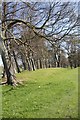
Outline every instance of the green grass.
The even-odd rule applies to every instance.
[[[3,106],[2,107],[3,112],[2,114],[4,118],[69,118],[69,117],[73,118],[77,118],[78,116],[78,68],[74,69],[60,68],[50,68],[48,69],[38,70],[31,72],[25,71],[19,74],[17,74],[17,79],[24,81],[25,81],[24,85],[21,85],[15,88],[14,88],[10,86],[3,86],[2,88],[3,92],[2,103]]]
[[[2,86],[0,84],[0,119],[2,116]],[[2,66],[0,66],[0,83],[1,81],[2,70]]]

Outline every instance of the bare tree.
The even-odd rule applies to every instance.
[[[42,2],[44,3],[38,2],[23,2],[19,3],[7,2],[9,3],[4,2],[2,6],[2,12],[3,10],[2,17],[2,33],[1,40],[4,45],[5,50],[4,51],[2,47],[1,50],[3,52],[1,53],[5,71],[7,76],[7,80],[8,84],[13,84],[14,78],[14,73],[12,72],[14,67],[12,62],[13,56],[17,69],[17,71],[20,72],[18,60],[16,56],[18,55],[22,57],[19,57],[20,61],[22,58],[22,61],[25,71],[28,67],[28,70],[34,70],[37,68],[43,68],[43,66],[47,68],[48,67],[60,67],[61,65],[62,54],[65,52],[62,53],[62,45],[67,43],[67,42],[66,38],[70,38],[68,37],[75,35],[77,36],[77,28],[79,24],[78,23],[78,17],[76,13],[76,7],[75,3],[65,2],[46,2],[48,3]],[[68,55],[70,66],[73,67],[72,63],[76,67],[77,62],[75,58],[73,62],[71,61],[76,53],[77,56],[76,50],[77,48],[71,41],[70,45],[71,47],[71,51]],[[49,42],[50,46],[49,50],[47,46],[47,44],[46,46],[47,41]],[[50,50],[51,48],[51,53],[53,54],[50,54]],[[66,57],[62,57],[65,59],[66,59]],[[74,54],[73,56],[71,55],[70,54]],[[62,55],[65,56],[65,55],[66,54]],[[4,52],[4,57],[3,54]],[[7,55],[7,59],[6,57]]]

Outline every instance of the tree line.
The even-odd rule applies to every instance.
[[[19,73],[23,71],[23,70],[34,71],[37,69],[47,68],[58,67],[68,67],[75,68],[80,66],[80,54],[79,33],[79,11],[76,9],[78,5],[77,3],[65,2],[46,2],[48,3],[42,2],[3,2],[2,5],[2,11],[0,27],[1,27],[0,42],[0,52],[4,67],[3,72],[3,76],[1,77],[7,77],[7,81],[5,82],[9,85],[15,85],[19,82],[16,79],[15,72]],[[6,84],[5,83],[1,83],[4,84]]]

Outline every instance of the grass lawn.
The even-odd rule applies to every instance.
[[[48,68],[50,69],[45,69],[33,71],[34,72],[25,71],[19,74],[17,74],[17,79],[24,81],[24,85],[21,85],[17,87],[5,86],[2,87],[2,111],[3,109],[2,116],[5,118],[69,118],[69,117],[73,118],[77,118],[78,116],[78,68],[74,69],[66,68]]]
[[[2,115],[2,86],[0,84],[0,119]],[[2,71],[2,67],[0,65],[0,83],[1,81]]]

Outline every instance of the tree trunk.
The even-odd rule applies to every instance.
[[[17,69],[17,72],[20,73],[22,71],[20,71],[18,63],[16,57],[15,52],[13,50],[13,54],[16,65]]]
[[[33,71],[35,71],[35,66],[34,61],[31,57],[31,60]]]
[[[22,53],[21,54],[21,58],[24,70],[27,70],[25,59]]]
[[[56,57],[56,53],[54,53],[54,67],[58,67],[56,65],[57,58]]]
[[[42,60],[40,58],[39,62],[40,60],[40,67],[42,70]]]
[[[38,58],[36,61],[36,68],[39,69],[40,69],[40,63]]]
[[[26,58],[26,59],[28,66],[28,70],[31,71],[32,69],[29,58]]]
[[[60,55],[58,55],[57,67],[60,67]]]
[[[6,61],[5,53],[2,49],[1,55],[4,67],[7,77],[7,84],[9,85],[13,85],[13,77],[10,71],[10,68],[8,68],[8,65]]]

